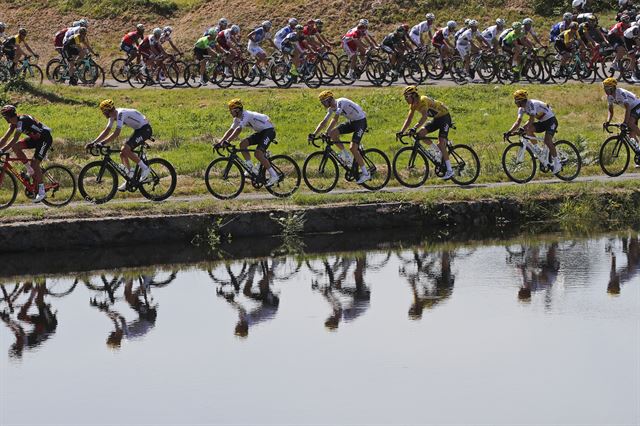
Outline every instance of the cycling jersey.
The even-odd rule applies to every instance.
[[[210,40],[208,36],[204,36],[206,37],[202,37],[196,41],[194,47],[200,49],[207,49],[214,46],[215,44],[215,39]]]
[[[25,38],[24,38],[18,34],[15,35],[10,37],[9,37],[4,41],[3,46],[4,49],[10,49],[15,48],[16,45],[21,43],[24,42]]]
[[[21,134],[25,134],[31,138],[36,140],[40,138],[45,132],[49,132],[52,130],[37,120],[33,117],[29,115],[20,115],[16,124],[16,132]]]
[[[418,24],[412,27],[409,34],[420,35],[424,33],[428,33],[431,29],[431,25],[427,22],[429,21],[423,21]]]
[[[587,35],[590,35],[591,29],[588,23],[589,22],[584,22],[579,25],[578,32],[579,36],[582,41],[586,43],[588,42]]]
[[[84,43],[81,38],[80,34],[76,34],[64,43],[64,47],[75,46],[79,46],[86,47],[85,41]]]
[[[79,33],[81,26],[77,26],[69,28],[65,34],[63,41],[63,44],[67,42],[70,38]]]
[[[156,38],[155,35],[150,35],[148,38],[149,46],[152,47],[156,47],[160,46],[160,38]]]
[[[346,98],[337,98],[336,101],[336,108],[330,107],[327,109],[327,113],[325,117],[325,120],[329,118],[333,114],[345,116],[349,121],[356,121],[361,120],[366,118],[366,115],[361,107],[357,104],[350,100]]]
[[[640,37],[640,28],[637,24],[630,27],[626,30],[623,32],[625,38],[630,39],[635,39]]]
[[[307,25],[306,24],[303,28],[303,34],[306,36],[313,36],[319,32],[317,28]]]
[[[365,30],[360,30],[356,27],[348,31],[343,37],[343,39],[348,40],[358,39],[363,37],[367,35],[367,31]]]
[[[574,42],[578,41],[578,36],[577,32],[573,32],[572,30],[567,30],[561,33],[556,41],[561,41],[563,42],[565,46],[569,46]]]
[[[68,28],[64,28],[56,33],[54,36],[54,48],[58,48],[63,46],[64,36],[68,30]]]
[[[149,52],[150,50],[150,43],[149,36],[145,36],[140,44],[139,43],[138,50],[141,52]]]
[[[284,38],[290,33],[294,30],[290,27],[292,26],[287,25],[276,32],[274,39],[274,43],[279,46]]]
[[[501,40],[503,44],[510,46],[514,44],[518,41],[522,39],[526,35],[522,32],[518,33],[516,31],[512,30],[503,37],[502,36],[501,34]]]
[[[125,125],[135,130],[137,130],[141,128],[149,123],[145,116],[136,110],[134,109],[116,108],[117,116],[115,120],[110,117],[107,127],[110,129],[113,127],[114,121],[117,129],[121,129]]]
[[[392,32],[385,36],[382,42],[382,44],[391,48],[395,48],[396,47],[402,43],[404,39],[404,36],[399,35],[395,32]]]
[[[261,44],[265,39],[270,38],[270,34],[265,31],[263,27],[257,27],[253,32],[254,41],[250,39],[249,41],[250,43]]]
[[[416,106],[412,104],[410,107],[410,111],[417,111],[427,115],[427,116],[435,118],[439,118],[449,114],[448,108],[441,102],[430,98],[427,96],[421,96],[419,101]]]
[[[570,24],[564,21],[562,21],[553,25],[551,30],[550,33],[550,42],[555,42],[557,39],[560,33],[568,29],[569,25]]]
[[[450,35],[450,31],[448,27],[444,27],[444,28],[439,29],[434,35],[432,39],[432,44],[437,47],[443,45],[445,40],[448,39]]]
[[[498,35],[497,33],[498,29],[498,25],[494,25],[489,27],[482,32],[482,36],[486,41],[490,42],[495,39]]]
[[[463,33],[469,29],[466,27],[462,27],[462,28],[456,31],[454,35],[454,41],[458,42],[457,41],[458,39],[462,34]]]
[[[608,104],[611,106],[615,104],[631,108],[632,109],[640,105],[640,99],[633,93],[625,89],[617,88],[615,91],[614,95],[609,95],[607,98]]]
[[[172,34],[171,32],[163,31],[163,32],[160,38],[160,43],[164,43],[167,41],[172,41]]]
[[[216,39],[217,43],[221,46],[226,50],[229,50],[232,43],[232,33],[230,28],[219,32]]]
[[[304,35],[300,35],[295,32],[293,32],[289,34],[283,39],[281,44],[284,46],[284,45],[288,45],[304,41],[305,39]]]
[[[550,106],[547,104],[538,100],[531,99],[526,102],[525,106],[518,109],[518,116],[520,120],[525,114],[534,117],[539,121],[545,121],[555,116]]]
[[[609,36],[616,36],[622,38],[626,29],[629,28],[629,24],[621,22],[619,22],[612,26],[608,33]]]
[[[133,31],[128,33],[122,38],[122,42],[126,45],[132,46],[137,43],[141,36],[140,35],[137,31]]]
[[[245,110],[240,117],[234,118],[231,128],[232,129],[242,128],[243,129],[248,126],[255,131],[258,132],[268,129],[272,129],[274,126],[270,119],[267,115]]]
[[[464,46],[468,46],[473,40],[475,38],[478,36],[478,31],[470,28],[458,36],[456,43],[458,45]]]

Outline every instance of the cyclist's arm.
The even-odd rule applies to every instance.
[[[312,134],[317,135],[324,128],[331,118],[333,115],[336,121],[338,117],[337,114],[331,113],[333,112],[328,112],[325,117],[318,125]]]
[[[15,131],[15,126],[11,125],[10,126],[4,135],[0,139],[0,149],[4,146],[6,142],[14,131]]]
[[[34,52],[26,41],[23,41],[23,43],[27,50],[33,55],[37,57],[38,55]]]
[[[108,136],[110,132],[112,127],[108,125],[107,125],[103,131],[100,134],[92,143],[94,144],[98,143],[105,142],[107,136]],[[116,130],[119,132],[119,129]]]
[[[232,126],[226,131],[221,140],[229,142],[233,140],[241,133],[242,129],[241,127],[234,127]]]
[[[84,42],[84,46],[95,56],[97,56],[97,54],[92,48],[89,42],[88,37],[87,37]]]
[[[16,131],[15,132],[11,140],[4,149],[4,151],[8,151],[12,149],[13,147],[18,141],[21,134],[20,132]]]
[[[274,42],[273,39],[269,38],[268,40],[274,50],[277,50],[277,47]]]
[[[415,111],[416,110],[410,110],[407,116],[399,133],[404,133],[411,123],[412,122]]]
[[[608,116],[606,122],[609,123],[610,123],[613,118],[614,114],[614,106],[611,102],[608,106]]]
[[[535,33],[532,32],[530,33],[533,39],[539,46],[543,46],[543,45],[538,37]]]
[[[481,33],[478,32],[478,33],[476,36],[477,39],[481,41],[481,42],[487,49],[491,49],[491,46],[485,39],[481,34]]]
[[[512,133],[517,129],[519,128],[522,122],[522,118],[523,116],[518,115],[518,117],[517,119],[512,126],[508,131],[508,133]],[[531,118],[533,118],[532,116]]]
[[[328,133],[332,131],[336,126],[338,122],[339,118],[338,114],[334,114],[334,115],[327,129],[326,133]]]
[[[180,55],[182,55],[182,53],[179,48],[175,45],[171,39],[168,40],[168,41],[173,50],[174,50]]]
[[[367,33],[364,37],[364,41],[365,39],[370,48],[371,47],[377,48],[379,47],[376,43],[374,39],[368,34]]]
[[[247,36],[252,42],[256,42],[255,37],[256,30],[254,30],[250,32]]]
[[[453,46],[445,36],[443,39],[444,44],[450,49],[453,50],[455,50]]]

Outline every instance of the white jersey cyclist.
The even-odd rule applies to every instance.
[[[471,46],[471,42],[477,37],[479,37],[478,29],[474,30],[470,28],[460,34],[456,42],[456,48],[462,57],[465,58],[470,52]]]
[[[352,101],[346,98],[337,98],[336,101],[336,108],[329,107],[327,110],[327,114],[324,119],[328,119],[331,115],[335,114],[344,116],[348,121],[352,122],[364,119],[366,118],[366,115],[361,107]]]
[[[431,31],[432,27],[427,20],[425,20],[416,25],[412,27],[409,33],[411,40],[419,46],[422,46],[423,44],[421,41],[421,35],[425,33],[429,33]]]
[[[548,120],[554,117],[555,115],[553,111],[549,105],[541,101],[533,99],[528,99],[524,107],[520,107],[518,110],[518,118],[520,119],[526,114],[535,117],[538,121],[543,122]]]
[[[265,31],[265,29],[261,26],[256,28],[253,32],[255,40],[249,39],[247,47],[249,52],[253,56],[260,54],[266,54],[260,45],[263,41],[271,37],[270,33]]]
[[[134,109],[120,108],[115,109],[117,113],[116,120],[110,118],[107,126],[110,130],[113,126],[114,122],[116,123],[116,128],[121,129],[125,125],[135,130],[137,130],[141,128],[149,123],[145,116],[138,111]]]
[[[616,88],[614,96],[608,96],[607,99],[609,105],[618,105],[635,109],[640,103],[640,99],[633,93],[625,89],[620,88]]]
[[[83,28],[80,26],[75,26],[70,28],[69,28],[65,34],[63,40],[63,45],[70,39],[74,36],[79,33],[80,28]]]
[[[243,129],[248,126],[256,132],[261,132],[261,131],[274,128],[274,126],[270,119],[267,115],[262,114],[246,110],[244,110],[241,116],[234,118],[231,128],[233,130],[239,128]]]
[[[281,49],[282,42],[287,35],[293,31],[293,30],[289,24],[278,31],[276,33],[273,41],[276,46],[280,51]]]
[[[482,37],[491,45],[492,41],[498,37],[498,27],[496,24],[485,29],[482,33]]]

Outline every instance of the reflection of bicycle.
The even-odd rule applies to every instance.
[[[67,204],[72,200],[76,190],[76,183],[73,173],[66,167],[61,165],[53,164],[42,169],[42,182],[45,188],[46,197],[42,202],[47,205],[51,206],[60,207]],[[35,197],[38,192],[37,184],[25,173],[20,173],[12,167],[11,163],[17,162],[21,164],[22,160],[18,158],[10,157],[8,152],[0,154],[0,209],[6,208],[13,204],[17,196],[18,190],[18,181],[25,187],[25,195],[31,199]]]

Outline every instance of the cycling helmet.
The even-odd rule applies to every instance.
[[[291,18],[288,20],[288,24],[291,25],[296,25],[298,24],[298,20],[295,18]]]
[[[579,26],[577,22],[573,22],[569,25],[569,29],[578,29]]]
[[[107,99],[102,101],[99,105],[100,110],[104,113],[109,112],[115,109],[115,105],[113,101],[111,99]]]
[[[159,38],[162,34],[162,29],[160,28],[154,28],[153,32],[153,36],[156,38]]]
[[[234,34],[238,34],[240,31],[240,27],[237,25],[232,25],[231,29],[231,33]]]
[[[620,21],[626,23],[627,23],[631,20],[630,19],[629,15],[625,14],[624,14],[620,17]]]
[[[478,21],[474,19],[472,20],[470,20],[468,24],[469,27],[477,27],[478,25]]]
[[[334,98],[334,93],[328,90],[324,90],[326,91],[323,91],[319,94],[318,99],[322,102],[323,102],[328,99],[333,98]]]
[[[172,27],[168,26],[167,26],[163,28],[163,33],[170,34],[174,31],[173,30]]]
[[[567,13],[564,13],[563,18],[564,21],[569,21],[573,20],[573,14],[569,12],[565,12]]]
[[[314,21],[316,26],[318,27],[322,27],[323,25],[323,21],[320,19],[315,19]]]
[[[83,18],[78,21],[79,26],[86,27],[84,28],[88,27],[88,20],[84,18]]]
[[[587,17],[587,21],[591,23],[596,23],[598,22],[598,18],[595,15],[591,14]],[[639,17],[640,19],[640,16]]]
[[[243,109],[243,105],[241,100],[237,98],[234,98],[228,102],[228,107],[230,110],[237,109]]]
[[[360,19],[358,23],[358,26],[363,26],[367,27],[369,25],[369,21],[366,19]]]
[[[427,20],[435,20],[435,15],[432,13],[427,13],[425,16]]]
[[[207,33],[207,36],[216,36],[218,33],[219,32],[217,27],[213,27],[209,29]]]
[[[405,34],[406,32],[406,31],[403,25],[401,25],[396,28],[395,32],[399,34]]]
[[[616,88],[617,84],[617,80],[615,78],[609,77],[604,80],[602,84],[605,89],[610,88]]]
[[[78,31],[79,34],[84,35],[87,33],[87,28],[85,27],[80,27]]]
[[[468,18],[464,20],[464,25],[465,27],[469,26],[469,21],[470,23],[471,19],[468,19]]]
[[[0,29],[4,30],[6,27],[5,23],[1,22],[0,23]]]
[[[19,31],[19,35],[24,36],[28,35],[27,34],[27,30],[24,28],[20,28]]]
[[[410,94],[418,94],[418,90],[416,86],[410,85],[411,86],[407,86],[403,91],[403,95],[406,96]]]
[[[525,90],[519,89],[521,90],[516,90],[513,94],[514,100],[517,101],[524,101],[528,99],[528,92]]]
[[[315,25],[315,23],[314,19],[309,19],[306,23],[306,25]]]
[[[448,21],[447,24],[447,28],[450,30],[452,30],[456,28],[457,27],[457,23],[454,21]]]
[[[513,30],[518,31],[520,31],[522,28],[522,23],[520,22],[513,22],[512,25]]]
[[[572,5],[572,7],[577,8],[584,8],[586,5],[586,0],[573,0]]]
[[[137,24],[136,26],[136,30],[139,32],[144,32],[145,28],[143,24]]]
[[[73,21],[71,25],[71,27],[76,27],[80,26],[80,21]]]
[[[496,19],[496,25],[504,27],[505,26],[505,22],[504,19],[500,18]]]
[[[530,18],[525,18],[522,22],[523,25],[533,25],[533,20]]]
[[[225,18],[221,18],[218,23],[221,26],[227,26],[228,24],[228,20]]]
[[[271,22],[267,20],[268,21],[263,21],[261,25],[265,30],[269,30],[272,26],[272,24]]]
[[[4,105],[0,111],[1,116],[7,118],[17,116],[16,107],[12,105]]]
[[[299,24],[295,26],[295,30],[297,31],[301,31],[305,28],[301,25]]]

